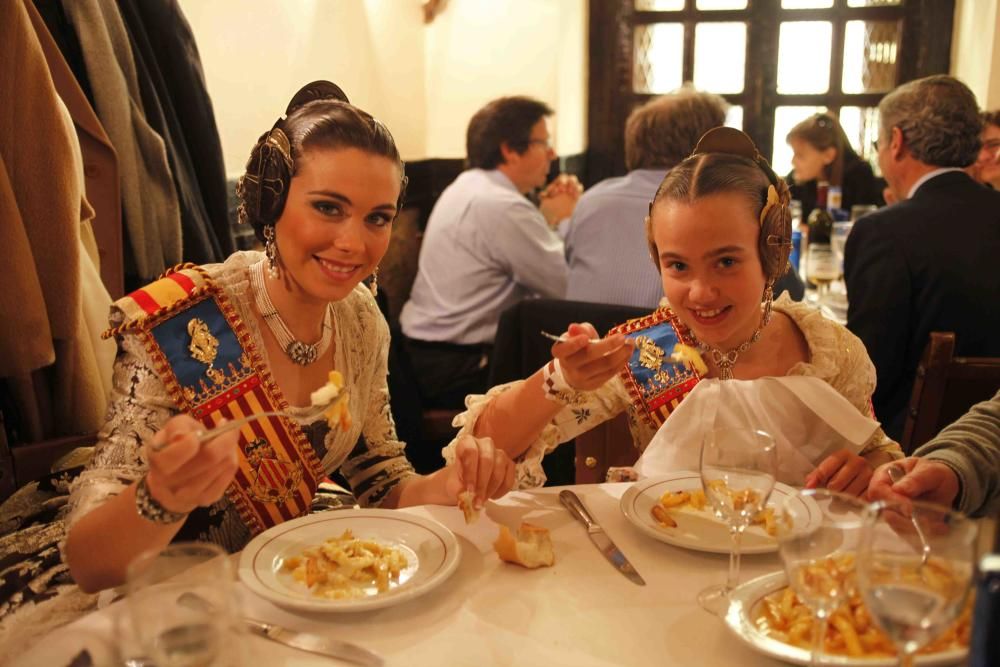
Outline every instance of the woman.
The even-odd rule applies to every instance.
[[[982,112],[983,129],[980,135],[981,146],[977,161],[967,169],[974,179],[994,189],[1000,188],[1000,111]]]
[[[351,105],[335,85],[319,81],[301,90],[286,113],[255,145],[239,188],[241,216],[266,243],[266,253],[236,253],[221,265],[188,266],[116,302],[110,316],[118,347],[108,419],[89,464],[72,484],[65,520],[65,541],[57,521],[11,537],[24,566],[3,582],[19,591],[0,601],[0,615],[6,622],[23,602],[39,603],[20,618],[37,633],[38,626],[67,620],[93,602],[79,594],[122,584],[128,563],[139,553],[182,538],[212,541],[233,552],[269,526],[307,512],[321,479],[339,470],[362,505],[392,507],[430,503],[454,504],[460,491],[473,490],[477,506],[508,491],[513,482],[513,463],[487,441],[466,438],[458,446],[458,463],[424,477],[414,474],[395,435],[386,389],[387,326],[362,279],[374,273],[388,246],[392,224],[401,204],[406,180],[394,140],[383,124]],[[324,385],[332,368],[343,374],[353,426],[331,430],[324,418],[309,418],[310,393]],[[288,409],[295,419],[268,417],[199,445],[197,431],[242,415]],[[78,591],[53,555],[58,543]],[[56,605],[55,592],[75,592]],[[30,553],[44,541],[49,551]]]
[[[861,342],[843,327],[823,317],[818,311],[784,297],[772,303],[772,285],[786,269],[790,245],[789,192],[784,182],[774,174],[744,133],[728,128],[717,128],[704,135],[693,155],[669,172],[655,195],[647,222],[647,234],[669,306],[617,328],[603,340],[592,342],[598,333],[589,325],[571,325],[566,341],[553,345],[554,361],[526,380],[494,388],[486,395],[468,398],[468,411],[459,416],[461,435],[491,436],[496,444],[518,460],[518,484],[526,487],[544,482],[540,459],[557,445],[626,410],[634,440],[642,450],[676,405],[703,377],[753,379],[770,376],[807,375],[823,379],[868,417],[875,372]],[[857,456],[844,449],[820,462],[803,483],[861,494],[876,465],[902,454],[879,428]],[[702,347],[708,372],[697,371],[692,364],[671,362],[669,353],[678,342]]]
[[[882,192],[885,184],[875,176],[870,165],[856,154],[836,117],[829,113],[818,113],[795,125],[785,139],[793,151],[793,171],[789,178],[795,182],[791,187],[791,197],[802,202],[803,215],[807,217],[816,205],[816,181],[825,180],[832,186],[840,186],[842,191],[841,208],[849,212],[854,205],[865,204],[884,205]]]

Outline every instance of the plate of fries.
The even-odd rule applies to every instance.
[[[716,516],[703,491],[699,472],[678,471],[667,475],[640,480],[627,489],[620,500],[620,508],[627,519],[641,531],[657,540],[677,546],[707,552],[729,554],[732,544],[727,524]],[[777,482],[765,508],[745,530],[741,543],[741,554],[757,554],[777,551],[778,545],[775,536],[775,510],[786,498],[798,494],[795,488]],[[795,513],[795,523],[805,528],[812,522],[818,522],[822,519],[819,509],[811,499],[801,498]],[[740,490],[732,490],[738,495]]]
[[[454,534],[441,524],[429,519],[394,510],[362,509],[327,512],[305,516],[277,525],[255,537],[241,553],[239,577],[251,591],[282,607],[311,612],[358,612],[393,605],[419,596],[442,584],[457,568],[460,557],[460,547]]]
[[[760,577],[738,586],[731,594],[731,605],[724,619],[727,626],[737,637],[756,651],[791,664],[809,665],[812,624],[812,613],[788,587],[786,574],[782,571]],[[897,663],[895,647],[885,634],[873,623],[859,595],[855,594],[831,616],[825,639],[825,649],[820,660],[822,664],[849,667],[895,667]],[[965,609],[956,621],[939,637],[918,652],[914,664],[921,667],[932,667],[960,664],[967,656],[973,603],[970,597]]]

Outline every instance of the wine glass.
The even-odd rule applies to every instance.
[[[973,579],[977,525],[962,514],[941,506],[913,501],[879,501],[866,508],[857,561],[858,586],[873,619],[897,646],[900,667],[911,666],[914,653],[944,631],[963,610]]]
[[[241,643],[235,633],[233,620],[235,613],[232,567],[225,551],[216,545],[208,543],[175,543],[160,551],[152,550],[142,553],[129,564],[127,572],[127,606],[129,611],[128,626],[135,644],[159,667],[234,667],[241,663],[237,650]],[[198,606],[181,602],[182,594],[196,594],[204,602]]]
[[[821,302],[827,297],[830,283],[840,277],[839,265],[830,245],[815,243],[810,243],[807,247],[806,262],[808,279],[817,284],[817,301]]]
[[[839,275],[843,275],[843,265],[845,248],[847,239],[854,225],[854,221],[834,221],[831,236],[831,246],[835,257]]]
[[[856,553],[861,532],[866,504],[856,497],[821,488],[801,490],[796,496],[789,496],[778,510],[776,521],[779,549],[790,587],[814,615],[812,633],[810,665],[820,665],[820,656],[823,651],[829,617],[851,593]],[[819,514],[819,521],[796,521],[803,503],[817,507]]]
[[[757,514],[763,509],[774,486],[777,462],[776,445],[772,436],[766,432],[747,427],[743,428],[716,428],[705,433],[702,444],[700,460],[700,475],[704,492],[716,515],[728,524],[732,542],[727,580],[726,584],[709,587],[699,593],[698,600],[702,607],[717,615],[722,615],[728,607],[730,593],[739,582],[740,544],[743,532]]]

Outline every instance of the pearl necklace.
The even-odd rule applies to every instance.
[[[295,339],[273,304],[267,291],[264,278],[264,261],[260,261],[250,267],[250,277],[256,305],[260,313],[286,355],[295,363],[304,366],[313,363],[327,351],[332,341],[332,309],[328,306],[326,310],[321,337],[318,342],[311,344]]]
[[[733,369],[740,354],[744,352],[760,339],[763,330],[770,321],[772,312],[772,298],[767,298],[764,303],[764,307],[760,322],[758,326],[748,339],[735,348],[724,352],[699,341],[697,343],[701,351],[709,353],[720,373],[720,380],[730,380],[734,378]]]

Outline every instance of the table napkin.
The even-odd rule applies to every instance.
[[[640,476],[649,477],[680,470],[698,470],[701,444],[704,434],[715,428],[752,427],[769,433],[776,440],[778,455],[777,481],[802,487],[805,478],[818,464],[835,451],[846,448],[853,453],[859,452],[879,426],[878,422],[861,414],[856,407],[824,381],[812,376],[762,377],[755,380],[702,380],[674,411],[655,435],[636,464],[636,469]]]

